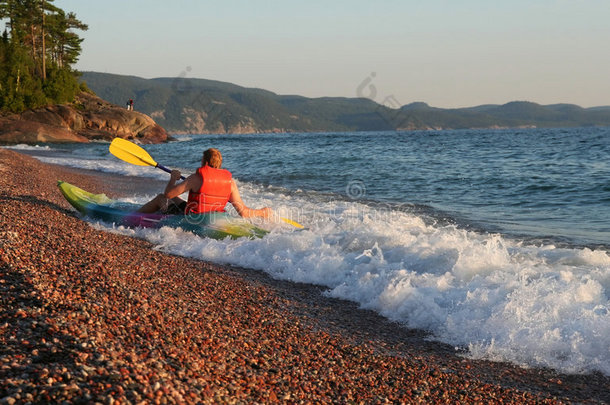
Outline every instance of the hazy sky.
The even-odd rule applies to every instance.
[[[259,87],[281,94],[298,94],[310,97],[327,96],[366,97],[391,105],[422,101],[438,107],[458,107],[523,100],[547,104],[568,102],[585,106],[610,105],[610,0],[389,0],[376,2],[360,0],[295,1],[291,0],[169,0],[56,0],[55,4],[67,11],[72,11],[91,28],[81,35],[86,39],[77,69],[134,75],[147,78],[178,75],[226,81],[247,87]]]

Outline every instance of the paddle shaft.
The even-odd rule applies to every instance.
[[[155,167],[160,169],[168,173],[171,173],[172,171],[172,170],[164,166],[157,163]],[[181,175],[180,179],[185,180],[185,177]]]

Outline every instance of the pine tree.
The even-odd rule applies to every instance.
[[[61,9],[58,12],[48,17],[48,22],[47,27],[49,31],[50,40],[51,56],[52,60],[60,67],[76,63],[81,52],[81,43],[84,40],[72,31],[76,29],[81,30],[87,30],[88,26],[77,19],[74,13],[65,14]]]
[[[81,51],[82,40],[72,29],[87,30],[87,26],[77,19],[74,13],[66,13],[54,5],[52,0],[0,0],[0,20],[4,21],[5,28],[0,47],[0,109],[18,112],[28,108],[33,108],[52,103],[71,101],[79,90],[76,74],[71,67],[77,61]]]

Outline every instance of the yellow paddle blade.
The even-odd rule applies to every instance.
[[[282,220],[287,223],[301,229],[305,227],[304,226],[296,222],[286,218],[282,217],[281,216],[281,220]]]
[[[131,164],[142,166],[152,166],[156,168],[157,164],[151,156],[141,147],[127,140],[120,138],[114,138],[109,147],[109,152],[120,159]]]

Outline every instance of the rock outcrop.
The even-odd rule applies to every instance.
[[[168,133],[148,116],[107,102],[94,95],[81,92],[73,103],[49,106],[3,117],[0,117],[0,143],[5,144],[51,142],[88,142],[92,140],[103,140],[110,141],[116,137],[135,140],[141,143],[160,143],[168,140]]]

